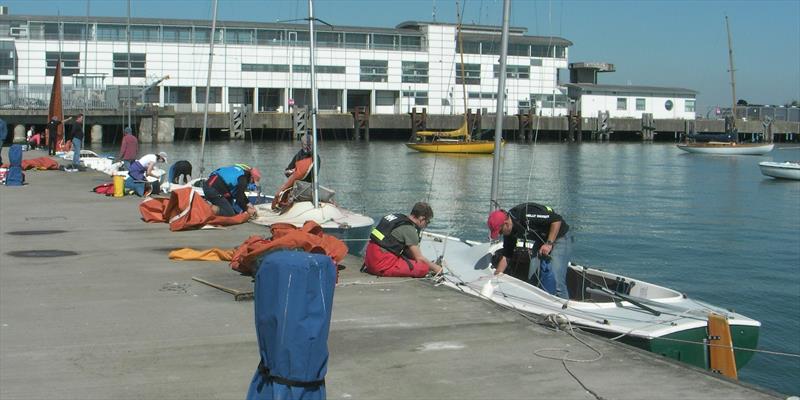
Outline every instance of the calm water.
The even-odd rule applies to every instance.
[[[549,204],[565,217],[575,233],[574,259],[579,263],[596,266],[669,287],[714,304],[733,309],[762,322],[760,349],[800,355],[800,181],[777,181],[761,176],[757,163],[764,160],[800,160],[800,148],[779,148],[766,157],[689,155],[670,144],[616,144],[548,145],[507,144],[504,148],[500,203],[505,209],[527,200]],[[393,211],[408,212],[415,201],[429,200],[436,216],[429,230],[475,240],[486,240],[485,217],[489,208],[492,156],[447,156],[410,152],[399,142],[360,143],[327,141],[320,144],[322,160],[321,183],[336,190],[339,204],[377,218]],[[273,191],[283,180],[282,170],[298,147],[288,142],[218,143],[207,144],[205,162],[209,169],[235,162],[253,163],[263,171],[265,192]],[[740,373],[741,379],[785,393],[800,394],[800,358],[759,354]],[[199,160],[199,143],[160,145],[173,160],[188,159],[197,167]]]

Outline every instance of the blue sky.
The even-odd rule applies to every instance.
[[[730,85],[724,15],[730,17],[733,39],[738,97],[758,104],[780,104],[800,99],[800,0],[727,1],[649,0],[628,1],[586,0],[512,0],[511,25],[526,27],[531,35],[552,35],[564,37],[574,43],[570,50],[570,61],[601,61],[616,64],[616,72],[600,75],[601,83],[683,87],[698,90],[698,114],[705,113],[709,106],[730,104]],[[315,0],[316,16],[334,25],[392,27],[405,20],[431,21],[435,8],[437,22],[455,22],[456,0]],[[218,18],[222,20],[241,20],[265,22],[303,18],[307,12],[307,0],[219,0]],[[131,0],[132,17],[211,19],[211,0]],[[14,14],[86,15],[86,0],[0,0]],[[501,24],[502,0],[461,0],[465,23]],[[90,12],[92,16],[126,16],[127,0],[89,0]]]

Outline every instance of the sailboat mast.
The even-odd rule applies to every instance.
[[[319,207],[319,194],[317,153],[318,149],[317,136],[317,115],[318,101],[315,74],[315,38],[314,27],[313,4],[313,0],[308,0],[309,18],[310,62],[311,103],[311,108],[310,112],[311,116],[312,145],[313,187],[313,203],[315,208]]]
[[[504,0],[503,7],[503,15],[501,39],[500,71],[497,96],[495,135],[495,140],[493,156],[493,163],[491,193],[490,210],[493,210],[496,206],[498,198],[499,188],[500,150],[502,145],[503,115],[505,96],[506,70],[506,65],[509,29],[510,0]]]
[[[212,26],[211,27],[209,52],[207,74],[207,78],[205,94],[204,113],[203,125],[201,139],[200,171],[200,177],[204,176],[205,167],[204,164],[204,148],[206,137],[208,121],[209,94],[210,90],[210,82],[211,78],[215,37],[217,10],[217,0],[213,0]]]
[[[466,138],[468,142],[471,138],[471,131],[468,126],[467,111],[468,113],[467,102],[465,69],[463,45],[462,34],[462,17],[460,11],[460,6],[457,0],[456,4],[457,10],[457,38],[459,47],[461,72],[463,102],[464,106],[464,125],[467,129],[469,133]]]
[[[131,112],[132,114],[131,102],[132,98],[131,93],[131,57],[130,53],[131,39],[131,7],[130,0],[127,0],[127,24],[126,28],[127,50],[127,85],[128,89],[127,116],[127,126],[131,128]]]
[[[84,32],[84,55],[83,57],[85,61],[84,74],[84,100],[83,113],[85,116],[88,112],[89,92],[88,62],[88,46],[89,24],[89,15],[90,11],[89,0],[86,0],[86,18]],[[82,124],[82,130],[86,133],[86,118],[84,118]]]
[[[729,17],[725,16],[726,29],[727,33],[728,46],[729,60],[729,67],[731,80],[732,98],[732,123],[731,127],[735,130],[736,122],[736,111],[737,101],[736,97],[735,76],[733,53],[731,34],[729,24],[728,18]]]

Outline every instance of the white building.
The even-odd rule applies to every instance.
[[[608,112],[609,118],[632,118],[641,119],[643,113],[651,113],[654,119],[695,119],[695,100],[697,92],[690,89],[641,86],[605,85],[582,83],[580,84],[566,84],[569,98],[574,100],[576,109],[585,117],[596,117],[599,112]]]
[[[211,21],[156,19],[131,19],[129,44],[126,18],[29,16],[0,15],[0,40],[8,50],[0,53],[0,67],[11,66],[0,72],[0,102],[46,103],[58,58],[62,60],[66,102],[82,105],[87,92],[92,107],[116,109],[128,94],[128,73],[134,99],[163,106],[174,106],[177,112],[202,112],[205,95]],[[395,29],[363,27],[316,27],[316,70],[321,112],[344,112],[355,107],[366,107],[376,114],[405,114],[413,107],[424,108],[431,114],[460,114],[464,112],[464,92],[470,109],[484,109],[493,114],[498,83],[500,28],[492,26],[463,25],[463,80],[456,25],[410,21],[401,23]],[[310,104],[309,37],[307,25],[241,22],[218,22],[210,93],[210,110],[224,112],[234,105],[250,104],[256,112],[285,112],[290,104]],[[572,43],[562,38],[527,36],[525,28],[511,28],[509,44],[506,114],[514,114],[534,104],[541,115],[566,115],[568,102],[565,90],[558,85],[559,70],[567,67],[568,48]],[[169,79],[141,96],[140,89],[168,75]]]

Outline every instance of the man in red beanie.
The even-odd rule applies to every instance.
[[[564,298],[569,298],[566,282],[566,275],[571,254],[572,237],[568,234],[569,227],[562,217],[547,206],[531,202],[518,205],[507,211],[497,210],[490,213],[487,222],[491,239],[495,241],[502,233],[503,239],[503,247],[501,257],[496,266],[495,274],[504,273],[511,259],[515,267],[520,263],[528,267],[527,271],[516,271],[510,274],[542,288],[554,295]]]

